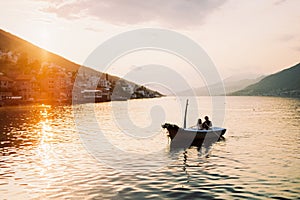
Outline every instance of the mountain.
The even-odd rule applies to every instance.
[[[262,79],[262,80],[255,84],[253,84],[243,89],[233,93],[231,95],[257,96],[273,96],[296,97],[300,97],[300,63],[296,64],[296,65],[289,68],[283,70],[279,72],[268,76]]]
[[[104,101],[111,100],[113,95],[115,99],[124,98],[124,94],[128,98],[145,98],[162,96],[157,92],[118,77],[102,73],[88,67],[81,66],[62,57],[53,53],[49,52],[26,41],[14,35],[0,29],[0,107],[3,103],[3,99],[7,102],[17,98],[25,101],[38,102],[71,102],[74,91],[77,91],[76,98],[91,98],[97,96],[99,101]],[[92,96],[86,96],[87,93]],[[96,88],[97,94],[94,93]]]
[[[12,34],[0,29],[0,72],[13,78],[21,73],[30,74],[30,71],[34,70],[39,71],[44,63],[54,64],[63,68],[67,71],[71,72],[75,75],[80,67],[85,73],[90,73],[101,75],[101,73],[91,68],[79,65],[62,57],[58,55],[45,50],[22,39]],[[120,78],[112,75],[108,75],[109,79],[117,82]]]
[[[234,77],[230,77],[224,80],[224,85],[226,93],[226,94],[230,94],[231,93],[242,89],[248,86],[256,83],[263,79],[266,76],[262,75],[248,75],[250,76],[245,76],[243,79],[243,76],[240,76],[239,79],[238,79]]]
[[[14,54],[18,54],[21,57],[30,61],[47,62],[51,62],[63,67],[70,71],[76,71],[81,66],[79,65],[53,53],[47,51],[28,42],[16,36],[5,31],[0,29],[0,51],[3,52],[10,52]],[[5,70],[2,65],[1,67],[1,71]]]
[[[196,88],[194,90],[196,95],[201,96],[208,96],[212,95],[213,96],[224,95],[224,92],[223,87],[225,90],[225,94],[231,93],[242,89],[250,85],[258,82],[265,77],[263,75],[251,74],[239,74],[227,78],[222,81],[224,82],[221,82],[214,84],[209,87],[211,91],[208,91],[208,87],[204,87]],[[186,95],[191,94],[191,90],[187,90],[179,93],[182,95]]]

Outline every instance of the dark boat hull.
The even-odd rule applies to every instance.
[[[217,141],[221,138],[222,138],[226,131],[226,129],[217,127],[213,127],[212,129],[207,130],[187,129],[180,128],[176,125],[169,124],[165,124],[161,126],[169,131],[168,132],[168,136],[169,136],[171,140],[173,145],[179,146],[186,147],[193,145],[194,145],[198,146],[203,144],[203,142],[210,143],[216,142]]]

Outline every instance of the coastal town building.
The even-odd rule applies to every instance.
[[[144,87],[139,87],[135,84],[122,79],[118,79],[114,77],[109,79],[108,74],[103,74],[90,70],[84,70],[79,73],[72,71],[67,71],[66,68],[60,66],[52,63],[42,63],[39,69],[31,69],[30,71],[14,74],[10,73],[10,75],[4,75],[4,73],[0,73],[0,105],[8,104],[9,105],[28,103],[71,103],[72,99],[76,101],[83,102],[91,101],[91,99],[96,100],[93,102],[100,102],[113,100],[112,96],[116,100],[134,98],[145,98],[154,96],[153,92],[149,91]]]
[[[15,90],[15,94],[16,96],[20,96],[23,99],[21,100],[32,101],[37,97],[38,94],[38,91],[36,91],[37,87],[37,82],[36,78],[29,75],[25,75],[23,74],[16,77],[14,86]]]
[[[7,99],[12,97],[12,92],[13,80],[9,78],[8,77],[1,74],[0,75],[0,100]]]

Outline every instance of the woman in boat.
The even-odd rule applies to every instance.
[[[212,127],[212,123],[209,119],[208,116],[205,116],[205,120],[202,125],[202,128],[207,130]]]
[[[200,131],[201,130],[203,129],[202,124],[202,120],[199,118],[197,122],[197,127]]]

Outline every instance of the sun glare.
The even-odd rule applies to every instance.
[[[51,164],[51,160],[50,156],[51,152],[51,142],[49,142],[52,138],[53,134],[51,131],[52,129],[50,125],[49,126],[48,113],[47,109],[45,109],[39,113],[44,117],[44,120],[40,122],[41,126],[41,134],[39,147],[37,150],[37,152],[40,157],[44,166],[50,166]]]
[[[52,34],[50,30],[45,27],[41,27],[43,28],[38,29],[33,33],[35,38],[35,40],[37,43],[37,45],[45,49],[50,49],[52,45],[53,47],[53,42],[54,42],[51,36],[51,34]]]

